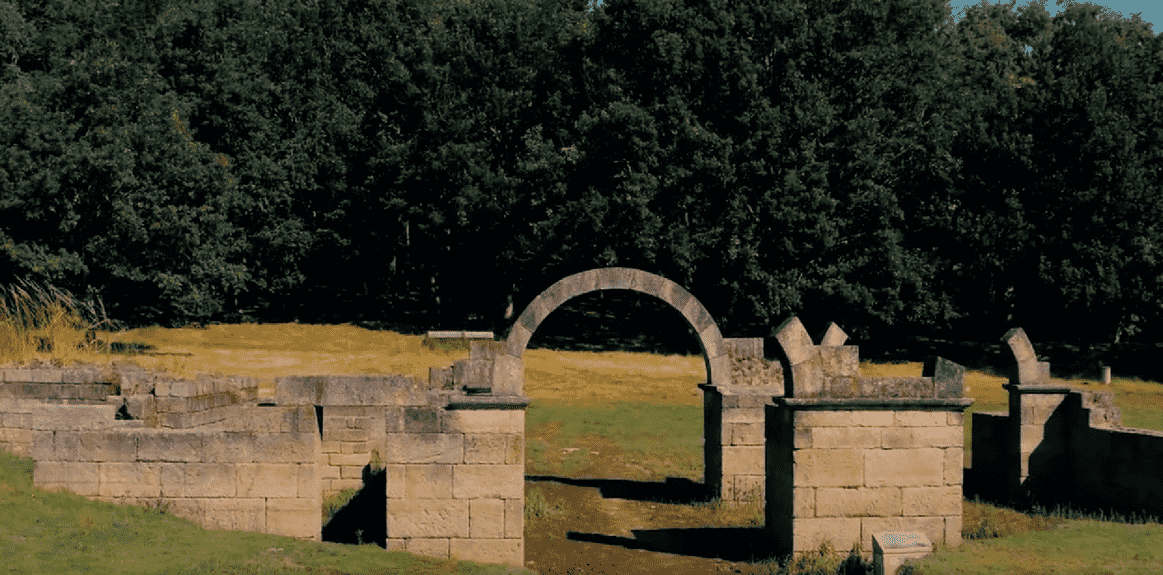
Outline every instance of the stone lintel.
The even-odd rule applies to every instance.
[[[1075,392],[1084,391],[1082,388],[1076,387],[1070,385],[1053,383],[1024,383],[1022,384],[1008,383],[1001,386],[1008,391],[1015,391],[1019,393],[1026,393],[1045,394]]]
[[[444,409],[451,410],[482,409],[506,410],[519,409],[525,409],[533,398],[526,396],[490,396],[484,397],[452,396]]]
[[[931,408],[940,410],[961,411],[972,405],[974,401],[972,398],[795,398],[773,397],[773,405],[801,410],[898,410],[914,408]]]
[[[771,396],[775,393],[783,393],[783,386],[782,382],[777,385],[767,386],[751,386],[723,385],[697,384],[700,389],[717,393],[723,396]]]

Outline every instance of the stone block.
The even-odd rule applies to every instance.
[[[796,486],[829,487],[855,487],[864,485],[864,470],[863,449],[813,449],[795,451],[794,474]]]
[[[62,371],[55,369],[18,369],[14,370],[5,370],[5,381],[10,382],[33,383],[44,383],[57,384],[62,383]]]
[[[904,516],[944,516],[962,513],[962,491],[960,486],[943,486],[939,487],[901,487],[901,498]],[[943,528],[939,536],[944,537]]]
[[[816,516],[816,494],[817,488],[813,487],[796,487],[792,489],[792,512],[794,517],[801,518],[808,518]]]
[[[354,443],[348,442],[344,442],[340,444],[340,452],[344,454],[369,454],[369,449],[367,443],[361,442]]]
[[[713,327],[716,337],[719,354],[726,355],[726,348],[721,346],[721,335],[715,323],[713,318],[703,305],[692,295],[688,300],[684,308],[681,308],[681,312],[696,332],[701,334],[706,333]]]
[[[319,467],[321,480],[339,479],[341,478],[340,471],[341,467],[333,466],[325,463],[317,466]]]
[[[454,362],[453,369],[454,389],[459,389],[464,387],[475,388],[492,388],[492,372],[493,364],[491,361],[473,360],[462,360]]]
[[[919,449],[868,450],[864,454],[864,485],[870,487],[891,487],[944,486],[944,461],[943,450],[936,448]]]
[[[321,537],[320,497],[313,498],[271,498],[266,501],[266,520],[268,534],[292,537],[309,540],[319,541]]]
[[[870,517],[861,519],[861,541],[864,549],[869,552],[873,549],[872,544],[872,534],[879,532],[903,532],[918,531],[924,534],[931,542],[941,540],[945,529],[943,519],[939,517]]]
[[[467,537],[469,529],[469,501],[465,499],[390,499],[387,503],[387,532],[393,537],[410,538]]]
[[[40,431],[32,431],[32,443],[30,455],[35,461],[59,461],[73,458],[57,457],[55,452],[54,443],[54,431],[48,430],[42,430]]]
[[[81,446],[80,436],[79,432],[73,431],[57,431],[53,437],[53,451],[52,460],[63,461],[86,461],[86,455]]]
[[[723,368],[730,370],[730,359],[727,355],[723,344],[723,340],[721,332],[716,324],[712,323],[698,332],[697,331],[701,345],[705,352],[707,358],[713,359],[723,357]],[[722,384],[731,384],[727,381]],[[712,383],[717,384],[712,379]]]
[[[405,549],[409,553],[421,556],[437,558],[449,558],[450,538],[414,538],[407,540]]]
[[[136,395],[125,398],[125,403],[126,409],[132,419],[141,420],[146,420],[153,419],[156,415],[156,408],[154,395]]]
[[[323,387],[326,381],[326,376],[289,376],[275,379],[276,385],[275,402],[280,406],[303,405],[319,405]]]
[[[425,406],[427,407],[403,407],[403,431],[409,433],[440,433],[440,420],[437,409],[434,407]]]
[[[940,411],[897,411],[895,414],[896,425],[904,427],[920,426],[931,427],[943,427],[947,425],[947,421],[946,412]]]
[[[904,449],[934,447],[946,448],[963,445],[964,441],[964,430],[958,427],[942,426],[940,427],[918,427],[888,428],[883,431],[883,447],[887,449]]]
[[[386,464],[385,469],[386,497],[391,498],[404,498],[406,495],[407,484],[406,475],[406,465],[396,464]]]
[[[254,464],[241,464],[236,467],[238,476],[237,491],[239,497],[287,498],[296,496],[298,488],[296,474],[298,465],[288,464],[252,463]]]
[[[213,462],[218,460],[204,458],[207,453],[205,442],[220,440],[217,438],[192,431],[149,430],[144,432],[135,434],[138,438],[137,459],[143,461],[196,462]]]
[[[460,560],[465,560],[483,563],[500,564],[515,567],[524,567],[524,548],[522,539],[451,539],[450,544],[450,554]]]
[[[532,334],[532,330],[521,323],[517,323],[511,328],[509,336],[506,341],[508,348],[508,354],[515,357],[521,357],[526,346]],[[523,313],[522,318],[526,317]],[[525,313],[529,313],[527,309]]]
[[[755,423],[732,423],[727,425],[730,430],[730,445],[736,446],[749,445],[764,445],[764,424],[760,422]]]
[[[434,463],[455,464],[463,462],[464,434],[420,433],[405,433],[403,434],[386,434],[384,444],[385,448],[383,456],[386,461],[402,463]]]
[[[733,477],[732,486],[732,499],[743,501],[756,501],[761,502],[765,501],[765,477],[762,475],[738,475]]]
[[[763,475],[765,467],[765,446],[723,446],[722,451],[722,474],[727,475]]]
[[[861,518],[795,518],[793,526],[793,553],[815,552],[824,540],[830,541],[835,549],[841,552],[851,548],[861,537]]]
[[[254,462],[256,455],[255,451],[256,439],[256,434],[251,432],[234,432],[229,431],[213,436],[203,436],[203,454],[202,461],[207,462],[240,463],[249,463]],[[146,444],[144,440],[140,442],[139,449]]]
[[[901,514],[902,508],[901,488],[895,487],[869,488],[858,487],[854,488],[829,488],[821,487],[816,489],[816,517],[854,517],[877,516],[896,516]]]
[[[861,378],[850,376],[829,376],[825,374],[824,378],[825,384],[823,396],[835,398],[854,398],[863,396],[859,384]]]
[[[310,498],[320,493],[320,476],[319,465],[312,463],[302,463],[296,466],[295,471],[297,486],[296,497],[303,498]]]
[[[506,436],[501,434],[465,434],[464,439],[464,462],[472,463],[504,464],[506,456]]]
[[[524,494],[523,488],[524,482],[524,467],[517,465],[478,465],[466,464],[453,467],[452,486],[453,492],[452,496],[457,499],[491,498],[512,499],[522,498]]]
[[[784,321],[776,330],[775,336],[781,347],[782,352],[788,362],[789,366],[794,366],[818,357],[818,352],[808,333],[798,318],[793,316]]]
[[[504,499],[504,538],[523,538],[524,528],[524,499]]]
[[[69,483],[68,462],[60,461],[49,461],[35,460],[33,468],[33,473],[34,485],[42,487],[50,485],[66,487]]]
[[[859,364],[859,346],[845,346],[825,347],[821,346],[817,348],[821,358],[825,376],[850,377],[856,377],[860,375]]]
[[[837,325],[833,321],[828,327],[822,336],[819,338],[820,346],[832,347],[843,346],[849,336]]]
[[[100,480],[100,464],[88,462],[66,462],[68,478],[69,491],[84,496],[92,496],[100,494],[99,488]]]
[[[964,474],[964,448],[960,445],[944,449],[944,463],[945,485],[962,485]]]
[[[453,493],[452,488],[452,465],[430,464],[422,465],[405,465],[404,497],[410,499],[451,498]]]
[[[161,486],[161,496],[166,497],[180,497],[184,498],[197,497],[235,497],[237,479],[235,466],[231,464],[211,463],[161,463],[159,471]]]
[[[819,429],[800,427],[796,427],[793,432],[793,443],[792,447],[795,449],[807,449],[815,447],[814,440],[815,434],[824,429]]]
[[[506,451],[504,464],[511,465],[524,465],[524,434],[505,434],[506,442]]]
[[[131,462],[137,460],[137,441],[134,435],[116,431],[79,431],[81,459],[85,461],[106,462]]]
[[[491,386],[494,395],[503,396],[517,396],[523,393],[525,369],[523,359],[505,354],[497,356],[493,363],[491,376],[492,380]]]
[[[504,537],[504,500],[487,498],[470,500],[469,516],[470,524],[470,537],[476,539],[499,539]]]
[[[960,427],[964,426],[964,412],[958,411],[953,412],[947,412],[946,414],[947,420],[946,424],[950,426],[956,426]]]
[[[893,398],[931,398],[935,396],[934,384],[930,378],[902,377],[858,377],[858,383],[863,397]]]
[[[829,427],[833,426],[844,427],[849,427],[853,425],[852,411],[818,411],[814,410],[808,411],[794,411],[795,427]]]
[[[958,514],[945,517],[945,537],[944,541],[946,546],[953,547],[958,547],[962,542],[963,515],[959,512]]]
[[[823,427],[810,430],[811,436],[810,447],[818,449],[859,448],[868,448],[881,447],[881,434],[894,431],[890,429],[858,427]]]
[[[296,463],[309,462],[315,460],[315,444],[313,435],[302,434],[278,433],[280,434],[260,435],[256,436],[254,445],[256,463]],[[363,454],[353,454],[353,456],[361,458],[366,462],[367,456]]]
[[[524,411],[519,409],[505,410],[470,409],[468,410],[452,410],[443,412],[442,433],[524,433]]]
[[[246,498],[224,499],[208,498],[210,499],[187,500],[197,505],[205,519],[207,528],[258,533],[265,533],[267,528],[267,501],[261,498]],[[315,517],[319,517],[317,509]]]
[[[99,494],[108,497],[159,497],[161,493],[159,471],[160,464],[154,463],[129,463],[111,462],[109,463],[100,463],[100,479]]]
[[[821,359],[817,353],[815,357],[794,365],[790,368],[791,381],[792,383],[790,397],[799,398],[812,398],[821,397],[825,394],[827,381]]]
[[[931,378],[935,385],[936,397],[941,398],[958,398],[963,396],[963,380],[966,371],[965,367],[941,357],[933,355],[927,357],[924,363],[922,376]]]

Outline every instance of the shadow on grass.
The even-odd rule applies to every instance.
[[[665,482],[654,482],[618,479],[579,479],[553,476],[525,475],[526,481],[544,482],[549,481],[574,486],[597,488],[604,499],[615,498],[647,502],[681,504],[705,503],[711,501],[712,497],[703,484],[684,478],[669,477]]]
[[[571,540],[609,545],[616,545],[629,549],[724,560],[734,562],[752,562],[768,559],[770,554],[762,551],[769,539],[765,537],[763,527],[700,527],[696,528],[676,528],[645,530],[632,530],[634,538],[568,531],[566,537]]]
[[[324,542],[330,542],[355,545],[372,543],[386,549],[386,469],[373,469],[370,463],[363,468],[363,486],[344,506],[337,510],[333,517],[323,526],[321,537]]]

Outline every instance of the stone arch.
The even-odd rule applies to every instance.
[[[657,297],[679,311],[696,333],[707,370],[709,384],[716,385],[729,385],[731,381],[726,347],[721,332],[705,307],[688,291],[674,282],[658,275],[634,268],[613,267],[593,269],[574,274],[560,280],[539,294],[525,309],[512,328],[506,342],[506,354],[520,360],[533,333],[550,313],[572,298],[594,291],[611,289],[630,290]]]

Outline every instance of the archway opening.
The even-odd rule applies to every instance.
[[[646,560],[664,572],[703,572],[714,569],[714,561],[755,561],[764,555],[762,508],[741,508],[717,503],[707,485],[703,393],[698,384],[714,381],[724,384],[725,345],[707,310],[681,286],[639,270],[616,268],[586,272],[565,278],[542,292],[516,321],[508,339],[510,353],[521,353],[524,367],[524,394],[533,400],[526,409],[525,553],[527,566],[532,568],[587,564],[598,572]]]

